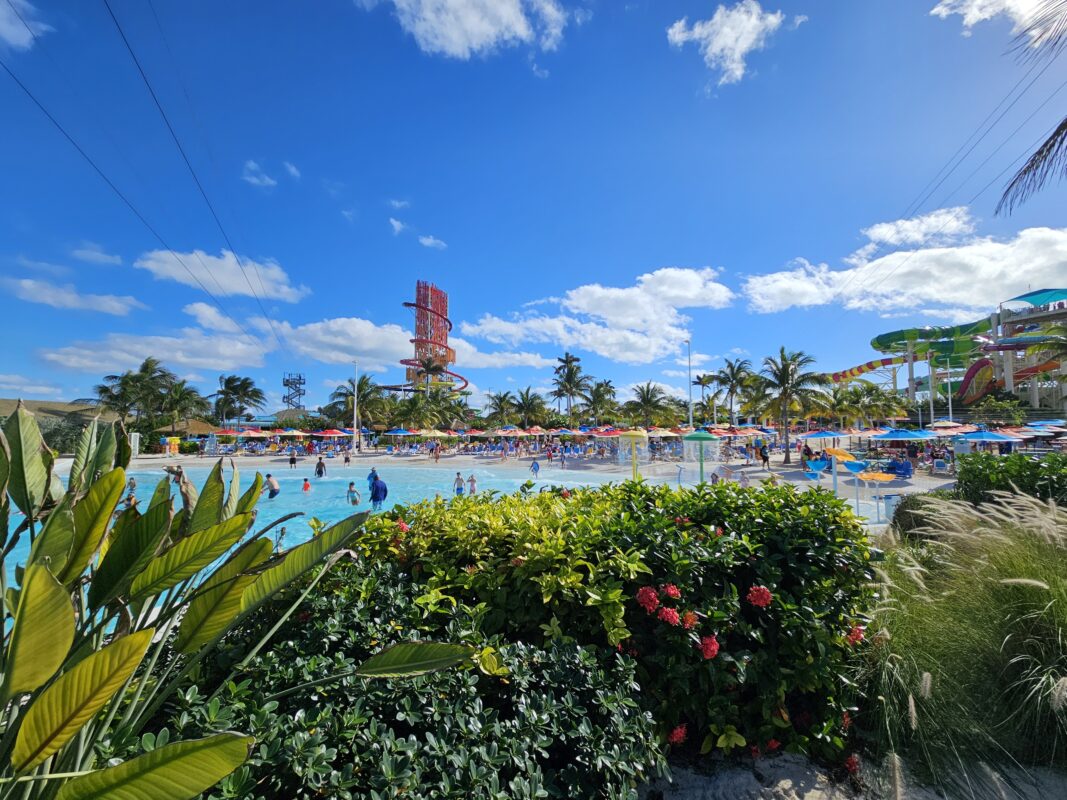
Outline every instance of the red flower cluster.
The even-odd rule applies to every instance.
[[[657,616],[660,620],[670,625],[675,626],[680,625],[680,618],[677,610],[667,607],[663,607],[659,609]]]
[[[851,754],[845,759],[844,766],[848,773],[853,775],[859,772],[860,766],[860,760],[857,754]]]
[[[724,532],[722,527],[718,526],[715,529],[715,533],[716,537],[720,537],[724,535]]]
[[[687,630],[695,628],[699,620],[697,614],[692,611],[685,611],[682,615],[681,619],[682,627]]]
[[[648,614],[653,614],[658,607],[660,602],[658,594],[653,587],[645,586],[639,589],[635,596],[638,605],[645,609]]]
[[[747,601],[752,605],[759,608],[766,608],[771,604],[773,597],[769,589],[763,586],[752,586],[749,590],[746,597]]]
[[[703,636],[700,641],[699,647],[705,660],[714,659],[719,652],[720,646],[716,638],[713,634],[712,636]]]
[[[681,593],[677,586],[673,584],[666,584],[661,587],[661,590],[666,597],[673,599],[681,599]]]
[[[680,724],[670,731],[667,738],[668,744],[677,745],[683,743],[687,737],[687,724]]]
[[[780,748],[781,744],[777,739],[771,738],[766,744],[766,750],[769,752],[775,752]]]
[[[759,758],[761,754],[761,748],[757,745],[750,745],[750,754],[753,759]]]
[[[563,488],[560,494],[562,498],[566,499],[570,498],[571,494],[569,490],[567,488]]]
[[[864,640],[864,627],[855,624],[851,629],[847,636],[847,640],[850,645],[855,646]]]
[[[410,527],[402,518],[397,521],[397,527],[400,531],[405,533],[410,531]]]
[[[852,719],[850,714],[847,710],[843,712],[842,721],[842,726],[845,731],[849,730],[852,724]]]

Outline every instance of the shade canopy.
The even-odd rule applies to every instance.
[[[1063,300],[1067,300],[1067,289],[1045,288],[1029,292],[1007,300],[1005,303],[1022,302],[1035,306],[1045,305]]]
[[[1007,435],[991,431],[977,431],[960,435],[957,440],[972,442],[1000,443],[1011,442],[1020,442],[1020,438]]]
[[[405,436],[412,435],[410,431],[400,428],[396,428],[386,431],[384,435],[395,436]]]
[[[809,440],[832,439],[841,438],[843,434],[839,432],[827,431],[814,431],[808,433],[802,434],[796,437],[797,439],[804,440]]]
[[[929,428],[938,429],[948,429],[961,427],[963,425],[957,422],[946,420],[939,420],[928,426]]]
[[[643,430],[639,428],[620,432],[619,436],[622,438],[632,440],[647,440],[648,434]]]
[[[922,431],[902,430],[889,430],[884,432],[870,437],[872,440],[887,441],[923,441],[936,438],[934,434]]]
[[[683,438],[684,441],[696,441],[700,442],[713,441],[719,441],[720,437],[714,435],[702,430],[697,430],[692,433],[686,434]]]

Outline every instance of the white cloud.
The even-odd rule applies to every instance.
[[[388,220],[394,235],[398,235],[407,227],[406,224],[401,221],[391,217]]]
[[[292,178],[297,179],[301,179],[301,172],[295,165],[288,161],[284,161],[283,165],[287,172]]]
[[[665,369],[661,371],[664,376],[676,378],[687,378],[689,373],[685,370],[669,369]]]
[[[143,303],[131,296],[80,294],[72,284],[60,285],[43,280],[25,278],[17,279],[11,278],[0,281],[13,295],[26,302],[43,304],[62,309],[71,309],[95,311],[118,316],[126,316],[131,310],[148,308]]]
[[[792,29],[795,30],[801,26],[805,22],[809,21],[809,17],[805,15],[800,14],[793,17],[792,24]]]
[[[1041,0],[941,0],[929,13],[947,20],[950,16],[959,15],[962,19],[965,35],[969,35],[971,27],[1000,15],[1008,17],[1013,22],[1013,31],[1017,33],[1028,24],[1041,4]]]
[[[388,202],[390,206],[395,209],[404,209],[410,207],[410,201],[406,200],[396,199],[390,199]]]
[[[193,317],[200,326],[208,330],[235,334],[241,332],[237,324],[229,317],[223,314],[217,307],[204,302],[195,302],[184,306],[183,312]]]
[[[475,323],[463,322],[460,329],[466,336],[479,336],[495,343],[544,342],[565,348],[589,351],[621,363],[646,364],[664,357],[678,355],[689,334],[684,325],[690,320],[678,311],[683,308],[719,309],[729,305],[735,294],[717,280],[718,270],[668,267],[638,276],[633,286],[620,288],[589,284],[567,291],[559,303],[564,313],[554,316],[541,313],[516,314],[509,320],[488,313]]]
[[[691,353],[691,363],[694,368],[704,366],[722,357],[718,355],[712,355],[696,352]],[[686,366],[690,363],[684,355],[675,359],[674,363],[680,366]]]
[[[206,332],[198,328],[185,328],[178,335],[110,334],[98,341],[78,341],[67,346],[43,351],[42,357],[50,363],[77,370],[98,374],[135,368],[147,357],[163,357],[168,367],[220,371],[263,366],[263,356],[271,350],[267,344],[241,336]]]
[[[356,219],[357,213],[355,209],[350,208],[348,209],[342,209],[340,213],[349,223],[353,223]]]
[[[568,18],[567,13],[556,0],[356,0],[357,4],[369,9],[386,2],[392,5],[403,29],[414,37],[419,47],[425,52],[466,60],[475,55],[485,55],[503,46],[526,44],[553,51],[560,43]]]
[[[933,245],[893,252],[871,260],[861,260],[846,269],[836,270],[798,258],[788,270],[747,277],[743,289],[752,309],[766,314],[794,307],[813,307],[832,303],[843,308],[887,313],[905,311],[951,319],[975,319],[992,311],[999,302],[1034,288],[1061,285],[1067,272],[1067,229],[1039,228],[1024,229],[1004,242],[987,236],[951,245]]]
[[[897,246],[904,245],[917,245],[946,243],[974,233],[975,225],[967,206],[939,209],[916,217],[875,224],[861,231],[873,243]]]
[[[287,322],[275,322],[275,326],[283,332],[283,337],[295,353],[324,363],[335,364],[350,364],[353,360],[358,361],[362,370],[380,371],[396,366],[400,359],[412,357],[412,346],[409,341],[414,335],[397,324],[379,325],[362,318],[348,317],[327,319],[317,322],[294,326]]]
[[[93,242],[83,241],[79,247],[72,250],[71,255],[75,258],[90,263],[106,265],[118,265],[122,264],[122,260],[121,256],[107,253],[100,245]]]
[[[0,42],[16,50],[22,51],[30,49],[34,43],[34,36],[38,37],[55,29],[35,18],[38,12],[36,8],[26,0],[6,0],[0,6]]]
[[[26,269],[42,274],[47,274],[56,277],[62,277],[71,275],[73,271],[68,267],[47,262],[34,260],[29,259],[23,256],[19,256],[15,260],[18,265]]]
[[[746,59],[749,54],[765,47],[768,39],[782,24],[785,17],[782,12],[765,12],[757,0],[742,0],[733,6],[719,5],[711,19],[696,22],[690,27],[687,17],[678,20],[667,30],[668,42],[677,48],[691,42],[697,44],[709,69],[720,73],[719,85],[735,83],[741,80],[746,70]]]
[[[277,185],[277,181],[269,175],[265,173],[258,163],[253,160],[247,160],[244,165],[242,179],[251,185],[263,188],[269,188]]]
[[[461,338],[453,337],[449,341],[450,345],[455,349],[457,358],[456,367],[470,369],[487,368],[524,367],[541,368],[555,366],[556,361],[531,352],[496,352],[488,353],[480,351],[475,345]]]
[[[732,347],[728,352],[733,355],[738,357],[751,355],[749,350],[739,347]]]
[[[657,381],[651,380],[652,385],[660,388],[667,396],[682,400],[688,400],[689,395],[687,387],[680,387]],[[646,385],[644,381],[629,384],[618,391],[619,402],[623,402],[634,399],[634,392],[637,387]]]
[[[447,244],[443,241],[431,235],[423,235],[418,237],[418,240],[421,245],[428,248],[443,250],[447,248]]]
[[[50,384],[38,382],[18,374],[0,374],[0,391],[14,394],[19,397],[38,395],[54,396],[61,393],[61,388]]]
[[[232,252],[224,249],[219,256],[213,256],[201,250],[173,255],[170,251],[157,250],[144,253],[133,263],[136,268],[147,270],[160,280],[170,280],[199,289],[201,284],[214,294],[224,296],[255,296],[295,303],[311,292],[306,286],[292,286],[288,275],[280,264],[270,259],[258,262],[242,257],[240,264]]]

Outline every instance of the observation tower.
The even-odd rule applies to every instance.
[[[455,350],[448,345],[448,337],[453,325],[448,316],[448,294],[427,281],[417,281],[415,301],[402,303],[406,307],[415,311],[415,337],[410,340],[414,347],[414,357],[399,361],[407,368],[406,377],[411,389],[416,391],[435,386],[445,388],[457,393],[465,390],[468,384],[467,379],[448,368],[456,361]],[[428,367],[434,368],[427,372]]]

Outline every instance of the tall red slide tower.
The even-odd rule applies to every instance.
[[[431,283],[421,280],[417,282],[415,301],[402,303],[415,311],[415,337],[409,341],[414,345],[414,357],[399,361],[407,368],[406,377],[412,389],[417,389],[423,378],[419,370],[428,359],[444,368],[442,374],[433,379],[434,384],[448,383],[452,391],[461,392],[468,386],[468,380],[447,368],[456,362],[455,350],[448,345],[448,337],[453,325],[448,316],[448,294]]]

